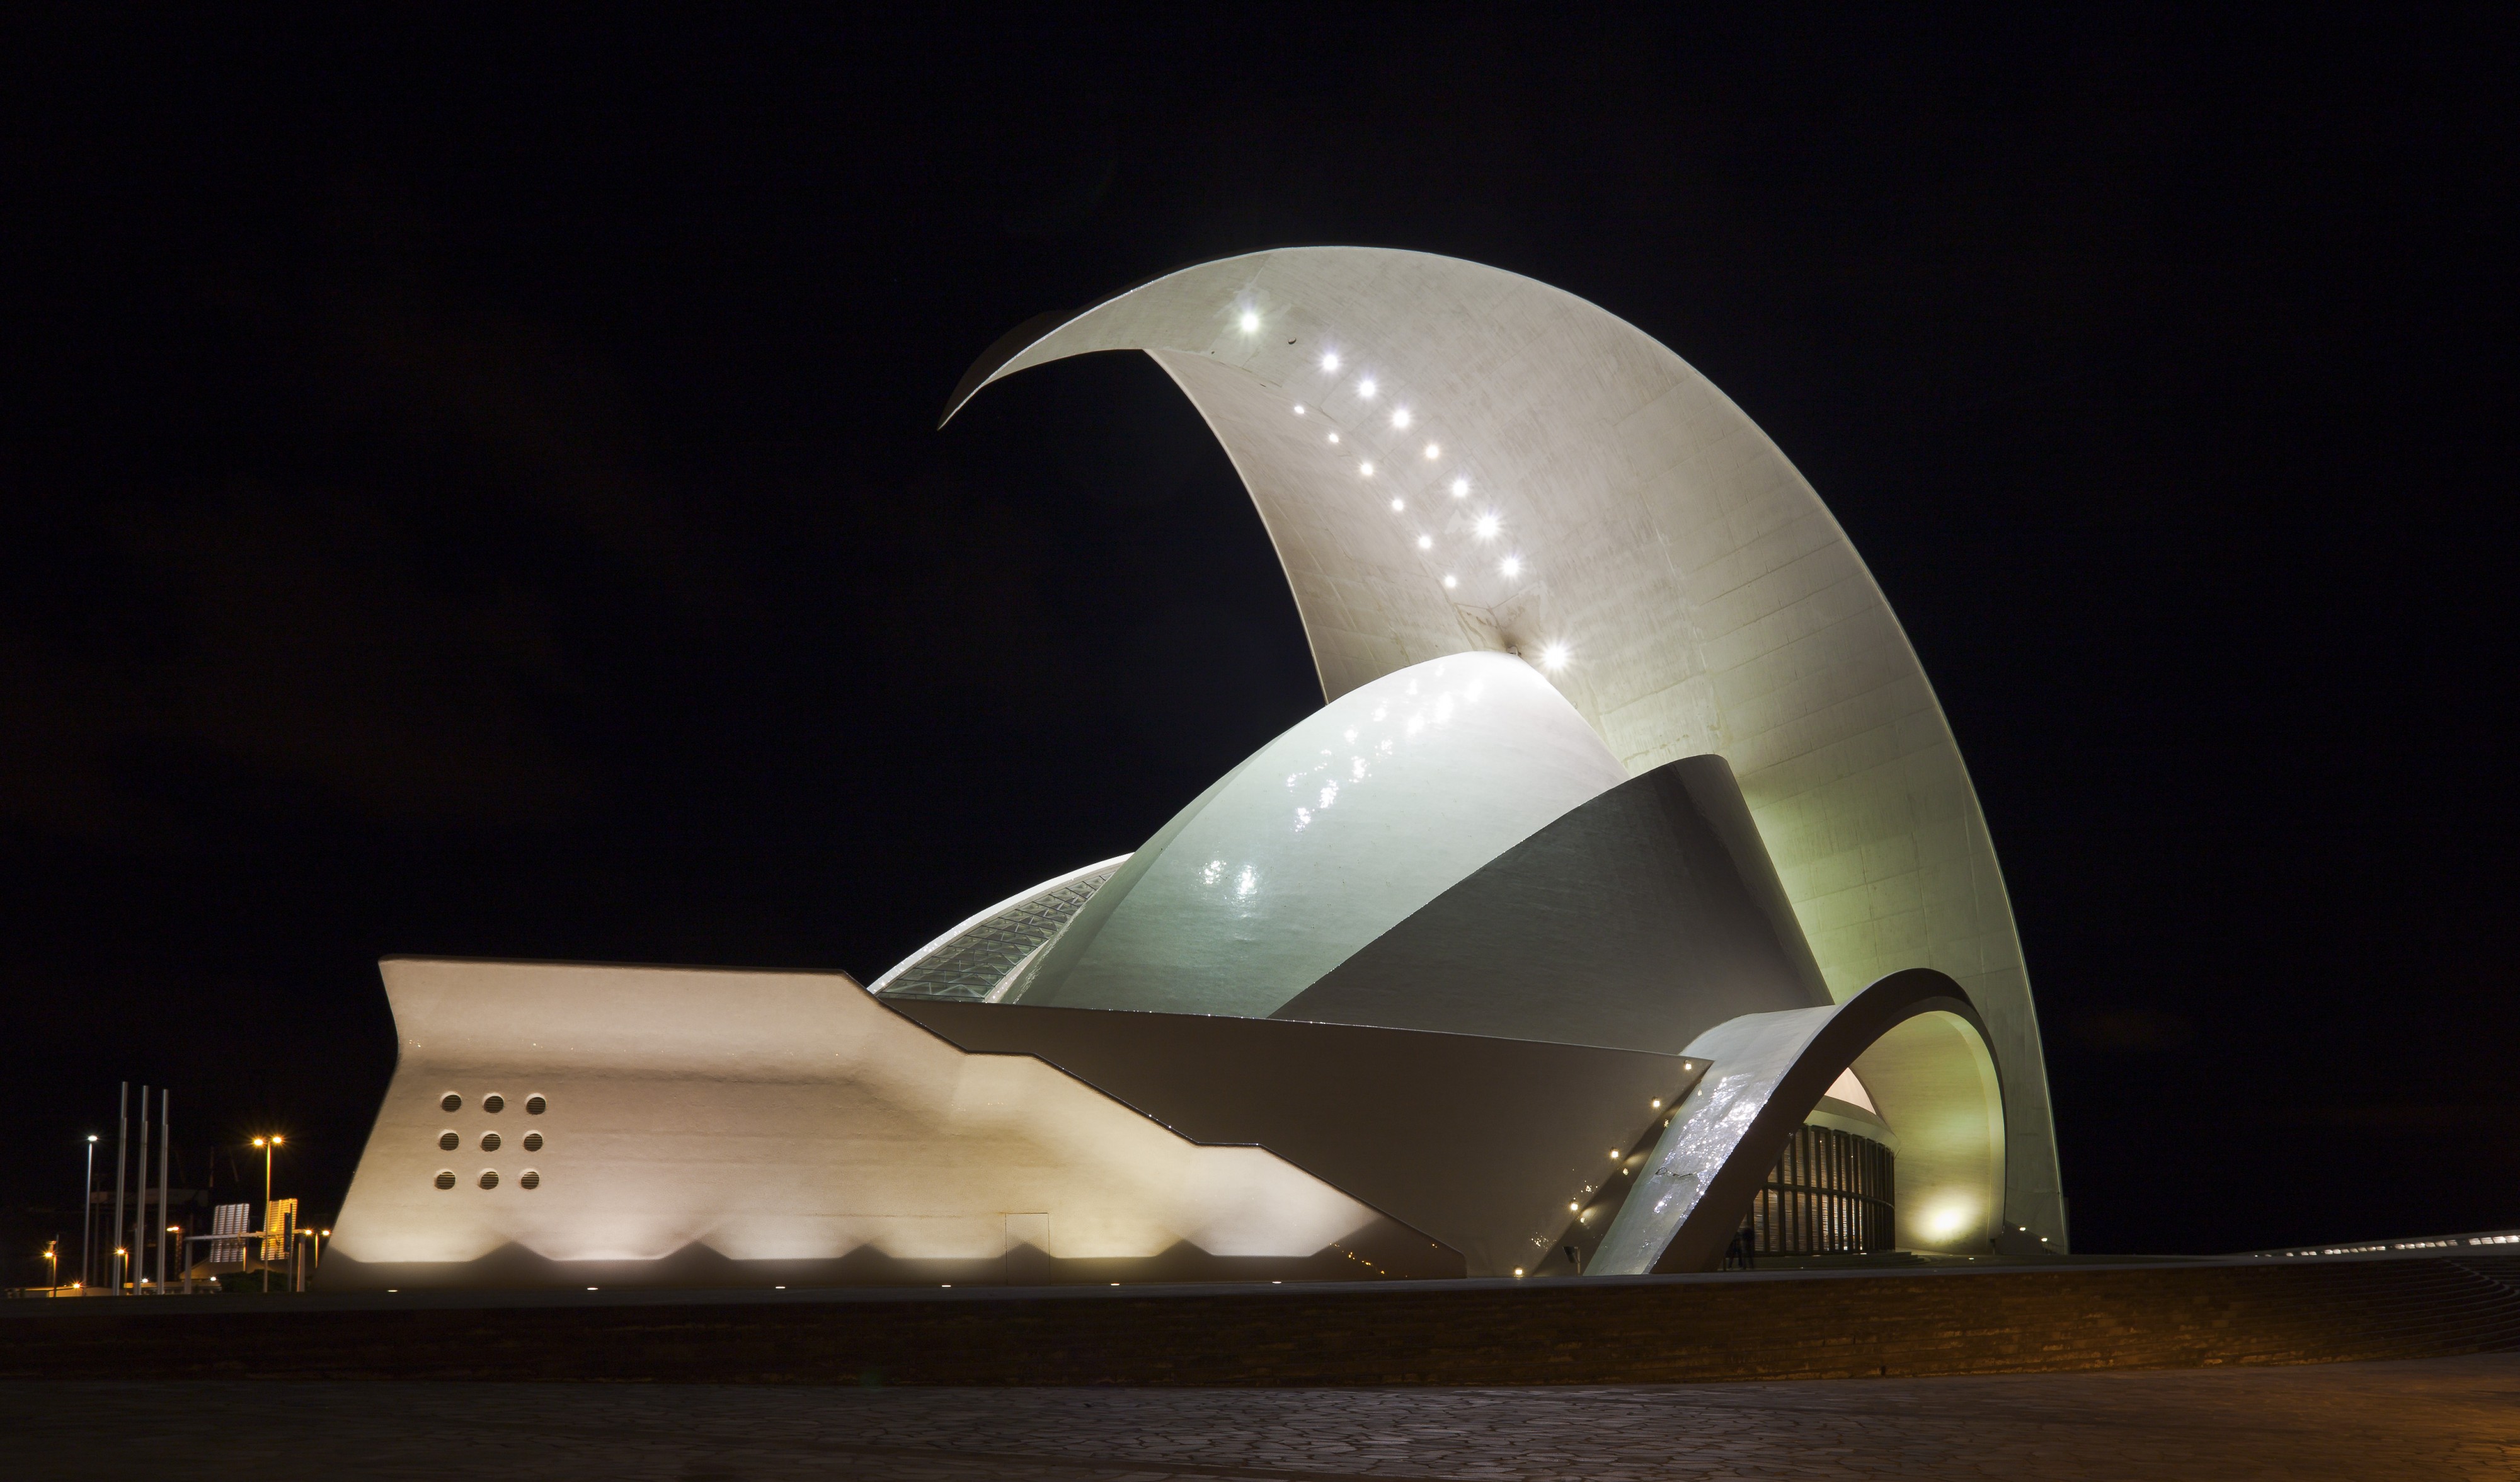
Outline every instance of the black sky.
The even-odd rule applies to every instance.
[[[376,957],[414,953],[840,967],[870,977],[963,915],[1040,877],[1131,848],[1216,775],[1320,701],[1292,605],[1248,500],[1192,412],[1143,358],[1076,362],[1017,378],[933,430],[964,366],[1012,325],[1187,262],[1282,243],[1399,245],[1490,262],[1563,287],[1638,324],[1704,371],[1764,426],[1832,505],[1907,623],[1968,756],[2007,875],[2045,1027],[2078,1245],[2158,1251],[2520,1224],[2520,1034],[2509,937],[2511,58],[2504,33],[2317,14],[1888,22],[1773,10],[1473,11],[1353,6],[1228,12],[1152,28],[975,14],[870,32],[835,9],[674,29],[577,16],[530,29],[498,11],[178,25],[102,7],[16,10],[1,24],[0,276],[0,1193],[13,1242],[73,1228],[80,1136],[110,1123],[115,1080],[172,1083],[185,1145],[288,1130],[282,1190],[336,1204],[393,1061]]]

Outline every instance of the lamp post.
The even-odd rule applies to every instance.
[[[274,1149],[284,1142],[284,1138],[277,1134],[266,1137],[258,1137],[252,1140],[253,1145],[264,1151],[266,1168],[265,1190],[261,1221],[266,1242],[266,1252],[271,1230],[271,1218],[272,1157]],[[269,1269],[266,1261],[264,1277],[264,1290],[269,1290]]]
[[[94,1158],[98,1137],[94,1135],[87,1135],[85,1193],[83,1197],[82,1261],[80,1271],[80,1283],[82,1288],[93,1280],[92,1257],[92,1244],[94,1202]]]
[[[48,1294],[58,1293],[58,1262],[57,1251],[58,1239],[49,1242],[43,1256],[48,1265]]]

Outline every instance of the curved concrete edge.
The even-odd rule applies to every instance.
[[[1817,962],[1841,998],[1911,964],[1943,968],[1967,987],[2004,1065],[2010,1148],[2003,1216],[2063,1247],[2069,1235],[2035,1006],[1996,850],[1960,751],[1905,630],[1836,518],[1774,441],[1724,392],[1652,337],[1599,306],[1520,274],[1395,248],[1304,247],[1238,254],[1158,275],[1055,323],[1047,315],[1001,338],[957,384],[946,418],[991,382],[1070,355],[1133,349],[1153,357],[1209,424],[1250,495],[1287,576],[1328,698],[1422,661],[1466,651],[1539,652],[1562,643],[1574,657],[1553,679],[1634,775],[1682,756],[1715,752],[1729,761]],[[1452,505],[1470,491],[1510,536],[1512,562],[1494,563],[1471,504]],[[1025,972],[1037,982],[1064,954],[1054,946]],[[1380,469],[1375,499],[1356,497]]]
[[[1616,1276],[1705,1271],[1718,1265],[1753,1197],[1793,1133],[1837,1076],[1900,1026],[1927,1015],[1949,1015],[1984,1048],[1986,1030],[1966,993],[1950,976],[1926,967],[1891,973],[1840,1005],[1739,1016],[1705,1032],[1685,1053],[1712,1064],[1674,1113],[1587,1268],[1591,1276]],[[1986,1105],[1991,1182],[1977,1192],[1982,1210],[2000,1209],[2002,1130],[2000,1091]],[[1923,1044],[1919,1055],[1950,1054],[1949,1041]]]

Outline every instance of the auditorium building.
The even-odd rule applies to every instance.
[[[840,973],[421,959],[383,962],[400,1056],[321,1272],[326,1288],[965,1284],[1585,1277],[1707,1270],[1739,1253],[2063,1252],[2068,1236],[2036,1014],[1996,853],[1954,736],[1900,623],[1836,520],[1778,447],[1712,383],[1659,342],[1598,306],[1514,273],[1420,252],[1327,247],[1268,251],[1195,266],[1016,331],[974,365],[945,415],[1002,377],[1090,351],[1141,350],[1167,371],[1224,444],[1273,538],[1316,659],[1326,704],[1223,776],[1129,855],[1089,863],[973,914],[868,985]]]

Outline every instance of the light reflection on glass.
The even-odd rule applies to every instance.
[[[1201,879],[1204,884],[1213,886],[1223,875],[1226,867],[1222,860],[1212,860],[1201,870]]]
[[[1240,873],[1237,884],[1237,895],[1240,897],[1248,897],[1257,889],[1256,872],[1250,867],[1245,867]]]

